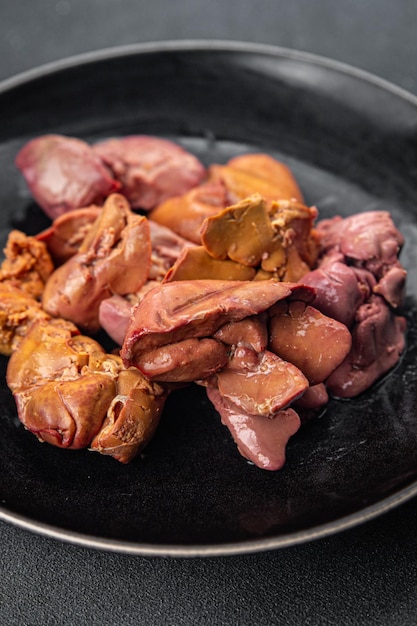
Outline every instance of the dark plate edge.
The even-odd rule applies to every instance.
[[[326,537],[349,529],[375,518],[404,503],[417,495],[417,481],[392,495],[359,511],[331,522],[308,529],[271,538],[213,545],[158,545],[127,542],[96,537],[74,532],[32,520],[23,516],[9,512],[0,505],[0,520],[40,535],[82,547],[140,556],[181,557],[208,557],[250,554],[288,547]],[[304,62],[312,65],[324,67],[369,83],[417,106],[417,97],[398,86],[367,71],[356,68],[348,64],[310,53],[274,45],[223,40],[188,40],[160,41],[119,46],[79,54],[42,65],[36,68],[27,70],[0,82],[0,95],[21,85],[51,74],[78,66],[120,57],[158,52],[208,51],[252,53]]]
[[[417,495],[417,482],[416,482],[378,503],[369,506],[357,512],[334,521],[308,529],[280,536],[263,539],[213,545],[188,545],[160,544],[156,545],[99,538],[62,529],[39,522],[34,522],[20,515],[8,513],[0,507],[0,520],[36,534],[82,547],[87,548],[139,556],[177,557],[218,557],[242,555],[264,552],[293,546],[327,537],[350,529],[373,519],[401,505]]]
[[[295,60],[330,69],[346,74],[384,89],[417,106],[417,96],[389,81],[367,71],[357,68],[346,63],[311,53],[270,44],[250,43],[240,41],[200,39],[196,40],[185,39],[129,44],[104,48],[99,50],[82,53],[47,63],[35,68],[27,70],[0,81],[0,94],[32,80],[60,71],[82,65],[135,54],[147,54],[157,52],[208,51],[254,53]]]

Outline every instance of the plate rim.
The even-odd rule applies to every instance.
[[[52,539],[86,548],[138,556],[181,557],[219,557],[243,555],[265,552],[294,546],[328,537],[351,529],[372,520],[410,500],[417,495],[417,482],[406,487],[377,503],[368,506],[356,512],[333,521],[310,528],[268,538],[211,544],[156,544],[117,540],[97,537],[60,528],[56,526],[34,521],[24,516],[6,512],[0,506],[0,521],[8,523],[27,531]]]
[[[417,96],[396,84],[369,71],[354,66],[348,63],[317,54],[288,47],[254,42],[246,42],[237,40],[207,39],[181,39],[175,40],[153,41],[106,47],[60,58],[20,72],[12,76],[0,80],[0,94],[28,82],[54,73],[81,65],[103,61],[125,56],[164,52],[244,52],[305,62],[315,66],[321,66],[357,78],[386,90],[417,106]]]
[[[143,543],[98,537],[65,529],[51,524],[47,524],[10,511],[0,504],[0,521],[7,523],[36,534],[82,547],[140,556],[183,557],[210,557],[239,555],[263,552],[292,546],[327,537],[347,530],[371,520],[383,514],[417,496],[417,479],[412,483],[381,500],[352,513],[323,524],[319,524],[310,528],[265,538],[212,544],[163,544]],[[354,78],[384,90],[416,107],[417,109],[417,96],[387,80],[367,71],[327,57],[286,47],[260,43],[211,39],[186,39],[178,40],[143,42],[103,48],[62,58],[19,73],[0,81],[0,95],[32,81],[76,67],[118,58],[164,52],[214,52],[255,54],[297,61],[331,70]]]

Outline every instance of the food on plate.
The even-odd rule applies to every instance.
[[[175,196],[159,204],[155,209],[150,212],[149,216],[152,221],[169,228],[176,233],[184,238],[197,244],[201,244],[201,237],[200,230],[205,218],[215,215],[229,204],[228,199],[227,191],[223,184],[216,182],[205,181],[201,184],[181,196]]]
[[[291,361],[301,369],[311,385],[315,385],[326,380],[347,355],[350,349],[352,341],[350,332],[344,324],[325,315],[310,305],[302,301],[278,302],[270,311],[269,340],[271,350],[283,358]]]
[[[43,292],[45,284],[52,273],[54,268],[52,260],[46,246],[35,238],[28,236],[20,231],[16,230],[12,230],[9,234],[6,246],[4,250],[5,259],[3,261],[0,268],[0,283],[5,283],[17,287],[27,294],[35,298],[39,298]]]
[[[274,278],[283,281],[293,282],[298,280],[314,267],[319,251],[319,236],[313,225],[317,215],[317,210],[289,200],[281,200],[270,203],[269,209],[263,196],[255,194],[206,217],[199,225],[200,246],[185,250],[179,257],[166,275],[165,280],[183,280],[191,278],[224,278],[248,280],[263,280]]]
[[[352,348],[344,360],[330,375],[327,381],[328,390],[335,396],[347,398],[356,396],[367,389],[397,364],[405,346],[406,321],[404,317],[395,314],[379,295],[371,295],[369,299],[357,309],[354,323],[351,329],[352,337]]]
[[[100,203],[111,193],[117,191],[120,187],[120,183],[114,179],[110,171],[87,143],[79,139],[52,134],[38,137],[25,144],[19,152],[16,158],[16,164],[23,175],[34,199],[51,219],[55,218],[69,210],[87,206],[96,203]]]
[[[53,263],[45,244],[17,230],[12,230],[9,234],[7,244],[4,250],[5,257],[0,268],[0,354],[8,356],[17,349],[21,340],[25,335],[32,320],[48,316],[42,309],[39,300],[43,292],[45,284],[53,270]]]
[[[164,375],[169,375],[171,380],[175,373],[179,376],[178,381],[186,381],[185,376],[191,375],[193,380],[204,378],[210,374],[211,365],[204,359],[199,359],[199,344],[209,338],[214,352],[216,343],[223,346],[223,342],[213,336],[223,326],[261,313],[283,298],[297,297],[309,300],[314,297],[313,292],[300,285],[293,285],[271,281],[238,281],[196,280],[164,283],[148,292],[139,305],[133,311],[126,333],[121,351],[121,355],[125,365],[138,367],[146,375],[153,379],[164,380]],[[224,350],[223,367],[228,361],[228,353]],[[192,340],[192,349],[188,350]]]
[[[395,226],[390,215],[387,211],[369,211],[343,218],[337,216],[328,220],[322,220],[318,227],[321,239],[321,253],[324,259],[331,259],[338,254],[343,258],[344,262],[359,270],[366,270],[378,284],[373,287],[373,291],[382,295],[390,306],[396,308],[403,303],[406,277],[406,272],[399,261],[398,256],[404,243],[404,238]]]
[[[274,419],[266,419],[262,416],[256,415],[249,415],[222,397],[217,388],[211,387],[207,389],[208,397],[221,417],[221,421],[229,430],[236,444],[241,455],[253,463],[259,468],[271,471],[281,469],[285,463],[286,457],[286,447],[290,437],[298,431],[301,424],[300,419],[296,411],[290,408],[284,409],[278,412]]]
[[[77,138],[54,134],[39,136],[25,144],[16,156],[16,164],[22,173],[35,200],[52,220],[70,210],[86,207],[91,204],[99,204],[110,194],[117,191],[126,196],[132,208],[151,209],[168,198],[182,194],[200,183],[205,176],[206,170],[196,157],[175,143],[162,138],[139,135],[108,139],[91,145]]]
[[[52,273],[47,282],[42,297],[43,309],[52,316],[65,318],[72,321],[83,329],[93,332],[99,331],[99,307],[101,302],[113,294],[124,295],[136,291],[146,282],[151,261],[151,246],[148,220],[143,216],[134,214],[125,198],[119,194],[113,194],[106,199],[102,210],[83,240],[76,253]]]
[[[314,385],[310,385],[306,390],[302,396],[294,401],[293,405],[300,417],[302,424],[316,415],[318,411],[325,407],[329,400],[329,395],[325,383],[319,383]]]
[[[301,204],[305,203],[297,183],[288,167],[268,155],[260,154],[246,154],[232,159],[225,165],[213,165],[208,168],[208,175],[202,183],[184,194],[173,197],[159,204],[151,211],[150,216],[152,220],[168,227],[180,235],[197,244],[201,244],[201,227],[205,219],[217,215],[219,211],[237,203],[255,194],[261,195],[267,206],[279,200],[290,201]]]
[[[148,222],[150,231],[151,249],[151,264],[148,275],[148,280],[162,281],[165,278],[166,274],[184,251],[196,248],[195,244],[185,239],[166,227],[149,220]]]
[[[314,266],[319,250],[317,234],[312,225],[317,215],[317,210],[289,201],[274,201],[268,210],[264,198],[256,194],[226,209],[215,216],[205,219],[201,229],[201,237],[203,246],[212,257],[222,260],[229,259],[250,267],[258,268],[256,279],[274,278],[282,281],[293,282],[300,278]]]
[[[89,448],[127,463],[154,437],[168,395],[195,383],[203,388],[243,456],[261,469],[276,470],[284,466],[287,443],[303,423],[320,414],[331,397],[352,398],[367,390],[397,364],[405,348],[406,320],[401,314],[407,275],[398,258],[405,240],[386,211],[370,211],[344,218],[319,219],[317,208],[307,205],[289,167],[264,154],[246,154],[206,168],[192,154],[164,139],[139,135],[105,140],[92,145],[72,138],[50,135],[30,141],[20,152],[16,162],[33,189],[34,197],[53,219],[51,226],[32,238],[16,230],[10,233],[0,274],[0,351],[9,357],[6,380],[15,398],[20,421],[40,439],[67,449]],[[102,330],[116,343],[113,352],[107,352],[93,335]]]
[[[20,343],[27,333],[32,321],[36,319],[49,317],[43,310],[39,301],[34,298],[23,290],[6,282],[0,282],[0,354],[10,356],[14,351],[18,349]]]
[[[210,255],[203,246],[196,246],[184,249],[175,262],[165,275],[164,282],[180,280],[207,279],[238,280],[254,280],[256,273],[256,269],[250,266],[239,263],[229,259],[217,259]]]
[[[205,176],[206,172],[204,167],[196,157],[178,145],[165,139],[143,135],[133,135],[120,138],[111,138],[93,145],[94,152],[112,172],[114,177],[121,183],[120,192],[127,198],[132,208],[140,208],[144,210],[150,210],[168,198],[181,195],[200,183]]]
[[[195,245],[179,236],[171,230],[152,221],[148,221],[150,235],[151,253],[146,282],[137,290],[124,296],[114,293],[100,303],[98,317],[100,325],[118,345],[122,345],[127,325],[133,308],[137,305],[146,293],[165,278],[169,270],[182,253],[195,248]]]
[[[103,207],[96,205],[91,205],[84,208],[74,209],[65,213],[54,219],[51,225],[43,231],[37,234],[36,239],[45,242],[49,253],[54,261],[55,266],[61,265],[75,254],[78,250],[85,236],[101,212]]]
[[[405,318],[394,313],[404,302],[406,272],[400,263],[398,257],[405,239],[395,226],[389,213],[385,211],[373,211],[342,218],[338,216],[318,223],[317,230],[321,237],[321,250],[317,268],[303,276],[302,282],[316,289],[315,307],[348,326],[352,335],[352,349],[344,361],[331,375],[327,381],[328,388],[333,395],[340,397],[354,397],[371,386],[395,365],[404,349],[406,324]]]
[[[19,418],[26,428],[41,440],[62,448],[77,449],[87,447],[112,456],[122,462],[128,462],[147,444],[152,437],[158,424],[167,393],[161,385],[151,383],[143,377],[137,369],[124,369],[119,356],[105,353],[104,349],[92,338],[81,335],[75,325],[63,319],[50,319],[35,320],[18,348],[11,354],[7,369],[7,382],[14,395]]]
[[[164,283],[148,292],[133,313],[125,337],[121,352],[124,365],[137,367],[149,380],[173,383],[196,382],[207,387],[209,399],[214,398],[214,404],[242,450],[242,437],[246,442],[245,449],[251,460],[262,459],[263,466],[273,469],[280,467],[285,457],[283,446],[289,435],[288,427],[295,433],[301,422],[295,410],[286,410],[292,402],[302,396],[309,387],[308,375],[314,385],[323,381],[343,360],[351,347],[351,335],[344,325],[323,315],[307,304],[314,299],[314,293],[302,285],[273,281],[239,281],[196,280],[192,281]],[[287,311],[297,315],[298,328],[281,331],[282,337],[277,350],[273,340],[279,334],[273,326],[275,320],[290,316]],[[282,443],[277,447],[278,457],[268,457],[259,440],[261,433],[275,437]],[[262,424],[259,419],[277,421],[274,426]],[[298,341],[292,346],[291,330],[298,336]]]
[[[304,203],[303,195],[289,167],[283,163],[266,154],[258,153],[249,153],[232,158],[224,165],[213,164],[209,169],[209,179],[216,181],[221,181],[227,190],[230,203],[234,203],[256,193],[262,195],[268,204],[280,199],[289,200]]]

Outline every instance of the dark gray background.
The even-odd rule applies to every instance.
[[[0,606],[0,626],[113,625],[145,624],[150,625],[270,625],[274,624],[327,625],[416,625],[417,617],[417,499],[355,529],[312,543],[263,554],[237,557],[186,560],[133,557],[84,549],[38,536],[1,523]],[[417,94],[417,3],[413,0],[344,0],[208,0],[0,0],[0,80],[35,66],[78,53],[128,43],[174,39],[227,39],[269,43],[325,55],[370,71]]]

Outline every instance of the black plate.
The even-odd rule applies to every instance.
[[[39,442],[18,423],[13,401],[4,381],[6,358],[1,360],[0,483],[1,519],[40,533],[84,545],[130,553],[185,556],[242,553],[291,545],[350,527],[381,513],[417,494],[417,307],[417,275],[417,99],[380,80],[350,68],[304,54],[269,47],[211,42],[135,46],[92,54],[54,64],[7,81],[0,85],[0,233],[2,245],[11,226],[35,233],[47,222],[32,202],[12,162],[22,143],[38,134],[57,132],[93,140],[115,134],[144,133],[171,137],[196,153],[205,163],[220,162],[245,151],[265,151],[287,162],[293,168],[309,203],[318,205],[321,216],[387,208],[407,239],[401,260],[410,272],[405,312],[409,320],[408,348],[398,368],[372,390],[353,401],[331,401],[326,413],[291,439],[285,469],[275,473],[262,471],[244,461],[199,387],[172,396],[157,435],[142,457],[126,466],[87,451],[63,451]]]

